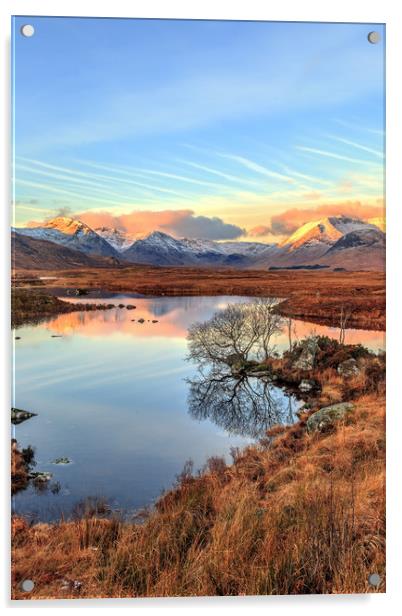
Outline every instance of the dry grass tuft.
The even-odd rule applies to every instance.
[[[219,458],[210,459],[200,476],[193,476],[191,464],[187,464],[174,489],[162,496],[152,513],[141,526],[87,515],[74,521],[30,526],[18,517],[13,519],[13,598],[27,598],[19,589],[19,583],[27,577],[36,580],[32,598],[165,596],[373,592],[367,581],[370,572],[378,572],[384,580],[385,556],[385,525],[384,498],[385,462],[384,399],[373,392],[356,400],[350,420],[338,424],[333,432],[307,434],[304,420],[288,429],[272,431],[269,444],[251,446],[242,452],[235,452],[233,466],[228,466]]]

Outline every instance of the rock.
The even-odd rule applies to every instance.
[[[158,320],[152,320],[152,323],[158,323]]]
[[[53,477],[52,473],[48,472],[31,472],[29,476],[29,478],[33,480],[36,483],[40,484],[48,482]]]
[[[134,305],[128,304],[126,307],[127,310],[132,310],[136,309],[136,306]]]
[[[315,386],[315,382],[311,380],[307,379],[303,379],[300,383],[298,387],[301,392],[308,392],[312,390]]]
[[[361,371],[357,364],[357,361],[353,358],[344,361],[338,365],[337,370],[338,374],[344,377],[349,378],[358,375]]]
[[[60,588],[62,590],[68,591],[73,590],[77,592],[80,592],[83,586],[83,582],[82,582],[78,580],[71,580],[63,579]]]
[[[354,409],[354,404],[347,402],[340,403],[325,407],[320,409],[314,413],[308,418],[306,426],[309,433],[316,431],[325,431],[333,426],[335,422],[341,420]]]
[[[299,357],[294,364],[294,368],[298,370],[310,370],[314,368],[316,354],[318,346],[317,341],[315,337],[312,337],[305,340],[302,351]]]
[[[142,323],[141,324],[145,322],[145,319],[144,318],[140,318],[139,320],[138,318],[138,323]]]
[[[19,336],[15,336],[15,340],[19,340],[22,338]]]
[[[71,462],[69,458],[65,457],[61,457],[56,459],[51,463],[59,465],[63,465],[70,464]]]
[[[19,409],[12,407],[11,410],[11,423],[15,425],[17,425],[37,415],[38,414]]]

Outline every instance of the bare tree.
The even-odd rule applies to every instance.
[[[249,318],[249,311],[246,304],[231,304],[225,309],[215,313],[209,321],[202,323],[196,323],[190,327],[188,335],[189,359],[196,361],[201,364],[210,364],[223,363],[230,364],[234,356],[242,360],[247,360],[251,350],[258,340],[259,331],[255,321]]]
[[[346,330],[347,323],[352,313],[352,309],[351,308],[347,308],[342,304],[341,308],[340,317],[340,324],[339,343],[341,344],[345,344]]]
[[[223,310],[215,313],[209,321],[195,324],[190,327],[188,335],[189,359],[195,361],[201,366],[213,364],[223,364],[230,365],[237,361],[246,361],[252,357],[266,360],[272,353],[271,341],[274,336],[280,333],[283,319],[274,311],[276,300],[262,298],[253,303],[232,304]]]
[[[258,345],[257,356],[262,360],[267,360],[271,355],[274,349],[271,345],[271,339],[275,336],[281,333],[283,325],[283,319],[275,310],[277,303],[277,299],[267,298],[260,298],[254,303],[249,306],[250,313],[250,317],[255,323],[254,327],[258,330]]]

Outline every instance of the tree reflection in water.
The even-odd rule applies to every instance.
[[[299,405],[298,401],[292,396],[285,393],[266,379],[244,375],[236,378],[229,374],[220,374],[212,372],[206,377],[201,376],[188,380],[190,387],[188,402],[190,415],[198,420],[209,419],[229,433],[254,438],[262,437],[268,429],[278,423],[292,424],[295,419],[295,413]]]

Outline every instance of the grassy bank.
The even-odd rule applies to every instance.
[[[54,296],[50,295],[39,289],[33,288],[12,288],[11,303],[11,323],[13,328],[18,327],[27,323],[37,323],[44,319],[58,314],[67,313],[79,310],[95,310],[106,309],[111,306],[104,304],[76,304],[65,302]]]
[[[347,315],[347,326],[355,328],[385,330],[385,276],[383,272],[280,271],[276,271],[193,268],[157,267],[142,265],[122,268],[83,268],[74,270],[52,271],[22,271],[14,272],[14,281],[19,284],[30,286],[40,283],[38,276],[54,277],[43,281],[42,285],[57,287],[82,287],[90,289],[107,289],[111,292],[134,292],[146,295],[160,296],[237,295],[286,298],[286,302],[279,307],[283,315],[328,325],[339,327],[342,311]]]
[[[115,519],[99,519],[92,509],[76,520],[50,524],[30,525],[20,517],[13,520],[13,598],[27,598],[18,585],[26,578],[35,580],[35,588],[28,598],[108,597],[323,593],[354,593],[384,591],[385,545],[385,449],[384,366],[380,357],[368,356],[359,360],[360,372],[352,377],[341,377],[334,366],[320,370],[320,393],[310,401],[310,407],[293,427],[276,426],[258,443],[241,452],[233,450],[233,463],[228,467],[222,458],[210,458],[202,472],[193,475],[191,464],[186,466],[175,487],[160,498],[154,510],[146,515],[144,524],[132,524]],[[324,429],[308,430],[307,419],[323,405],[341,400],[353,400],[353,410]],[[383,581],[378,589],[368,586],[368,575],[380,573]],[[376,381],[371,378],[376,365]]]

